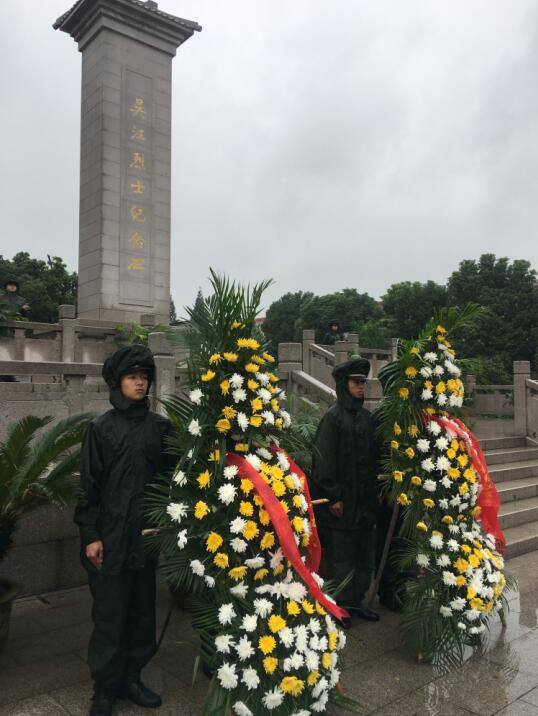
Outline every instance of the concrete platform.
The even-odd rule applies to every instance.
[[[469,654],[466,663],[458,669],[442,674],[429,666],[416,664],[402,649],[398,632],[398,616],[380,607],[381,621],[376,624],[355,621],[348,635],[348,643],[344,652],[342,683],[346,694],[356,698],[364,707],[364,713],[382,716],[473,716],[538,716],[538,551],[509,560],[508,571],[519,579],[519,591],[510,595],[510,610],[505,631],[497,619],[492,622],[487,648],[483,654]],[[11,635],[7,648],[0,660],[0,716],[82,716],[86,714],[91,685],[85,661],[86,646],[90,632],[90,597],[85,587],[19,600],[15,605]],[[208,682],[201,674],[191,687],[195,638],[188,613],[179,609],[174,612],[162,648],[144,672],[145,682],[163,694],[163,707],[152,712],[160,716],[195,716],[200,714]],[[158,604],[159,626],[163,623],[169,604],[168,592],[161,585]],[[149,712],[119,701],[114,713],[120,716],[133,716]],[[326,712],[335,716],[341,713],[333,709]]]

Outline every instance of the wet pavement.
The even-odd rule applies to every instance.
[[[509,595],[510,605],[506,630],[494,617],[485,651],[479,654],[470,653],[464,665],[447,673],[438,673],[430,666],[415,663],[402,649],[398,633],[398,616],[380,607],[381,621],[377,623],[353,622],[344,653],[342,683],[345,694],[354,698],[364,707],[364,713],[382,716],[464,716],[470,714],[508,716],[538,716],[538,551],[509,560],[506,571],[519,579],[518,590]],[[86,647],[91,628],[89,595],[86,587],[17,601],[15,605],[9,642],[0,660],[0,716],[82,716],[86,714],[91,685],[85,661]],[[195,640],[188,613],[175,609],[160,651],[144,672],[144,681],[163,695],[163,707],[151,712],[159,716],[199,716],[208,682],[201,674],[192,687]],[[123,716],[147,714],[146,710],[119,701],[114,713]],[[165,588],[159,593],[159,627],[163,624],[170,602]],[[342,714],[334,708],[328,714]]]

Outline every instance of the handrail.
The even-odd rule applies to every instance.
[[[309,391],[315,393],[318,398],[327,403],[332,404],[336,399],[336,393],[334,389],[330,388],[320,381],[301,370],[294,370],[290,372],[291,380]]]
[[[334,362],[334,353],[323,347],[318,344],[311,343],[309,346],[310,351],[330,360]]]
[[[513,384],[496,384],[492,385],[477,385],[473,386],[474,391],[486,390],[490,390],[490,391],[494,390],[498,391],[505,390],[503,391],[509,390],[513,390],[514,387]]]
[[[27,330],[38,330],[43,331],[43,330],[52,332],[61,330],[61,325],[58,323],[51,324],[51,323],[24,321],[18,321],[0,321],[0,328],[9,328]]]
[[[538,391],[538,381],[528,378],[526,380],[526,387],[531,390],[534,391]]]
[[[31,374],[42,375],[58,374],[67,375],[76,375],[101,376],[102,368],[102,364],[94,363],[71,363],[55,361],[35,361],[13,360],[0,360],[0,375],[27,375]]]

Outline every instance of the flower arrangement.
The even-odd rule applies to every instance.
[[[186,402],[177,397],[168,403],[179,429],[180,457],[173,479],[158,486],[149,511],[154,523],[161,528],[161,562],[171,581],[188,583],[192,589],[193,623],[200,635],[201,657],[214,674],[204,707],[204,714],[233,712],[239,716],[270,713],[298,716],[325,712],[329,700],[346,701],[335,689],[339,679],[339,653],[345,644],[345,634],[336,625],[342,611],[322,589],[324,580],[315,573],[319,562],[319,546],[305,475],[279,445],[279,436],[292,424],[284,405],[286,397],[275,372],[275,358],[265,351],[255,332],[255,316],[264,283],[247,292],[212,273],[213,297],[200,302],[190,311],[193,333],[190,368],[191,384]]]
[[[477,440],[456,415],[463,404],[464,386],[455,352],[449,340],[461,327],[475,320],[479,311],[472,305],[460,312],[452,309],[441,312],[416,341],[400,341],[398,360],[383,369],[379,377],[384,384],[385,397],[379,411],[383,432],[390,444],[390,453],[386,461],[387,486],[403,513],[399,535],[401,567],[414,569],[418,576],[407,583],[402,620],[405,635],[410,646],[425,659],[438,663],[462,660],[465,645],[478,643],[487,626],[488,618],[503,608],[506,583],[502,553],[505,542],[497,520],[499,499],[488,472],[485,460]]]

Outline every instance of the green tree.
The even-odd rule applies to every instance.
[[[175,304],[173,299],[171,295],[170,298],[170,309],[169,320],[171,325],[177,322],[177,314]]]
[[[458,348],[464,357],[487,357],[502,356],[506,370],[511,371],[511,362],[515,360],[529,360],[534,362],[534,369],[538,369],[536,350],[538,343],[538,291],[535,272],[528,261],[499,258],[492,254],[484,254],[477,260],[464,260],[448,280],[448,297],[451,305],[461,306],[470,301],[480,304],[488,309],[488,314],[478,326],[463,332],[458,341]]]
[[[297,325],[302,305],[313,298],[313,293],[295,292],[297,293],[287,293],[270,305],[266,312],[266,317],[262,327],[264,334],[269,342],[271,350],[276,354],[279,343],[288,342],[301,341],[302,337],[300,333],[300,329]]]
[[[425,283],[405,281],[391,285],[382,299],[385,316],[393,321],[392,325],[395,336],[408,339],[419,334],[423,327],[439,309],[447,306],[447,291],[445,287],[430,280]]]
[[[67,271],[67,266],[61,258],[56,256],[48,256],[46,261],[32,258],[27,252],[19,252],[10,260],[0,257],[0,281],[2,286],[6,278],[13,276],[20,282],[20,294],[26,298],[30,306],[29,318],[34,321],[43,322],[56,322],[58,318],[58,305],[63,304],[76,304],[77,296],[77,273]]]
[[[395,329],[393,319],[382,317],[378,319],[371,319],[363,323],[358,323],[353,327],[353,331],[359,335],[359,346],[370,348],[390,348],[392,337],[397,337],[397,333]]]
[[[299,332],[305,329],[312,328],[316,330],[316,340],[321,341],[327,330],[329,322],[333,320],[339,321],[342,332],[350,332],[358,324],[381,317],[382,310],[378,303],[368,293],[360,293],[355,289],[346,288],[341,291],[321,296],[312,296],[301,305],[299,320],[297,322],[297,328]]]

